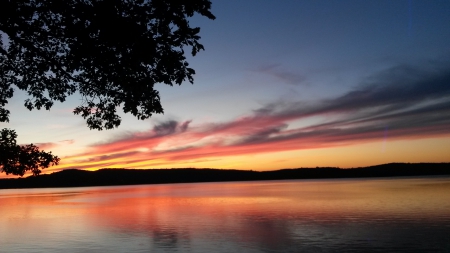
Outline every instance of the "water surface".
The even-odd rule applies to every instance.
[[[437,178],[348,179],[239,182],[149,185],[133,186],[71,188],[0,190],[0,252],[205,252],[402,252],[450,252],[450,177]]]

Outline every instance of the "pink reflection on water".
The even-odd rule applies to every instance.
[[[277,250],[289,245],[294,246],[312,239],[336,241],[345,240],[340,234],[357,237],[362,223],[366,227],[404,222],[413,223],[450,223],[450,179],[428,179],[339,180],[210,183],[80,188],[54,189],[14,190],[0,191],[0,245],[7,245],[12,249],[26,250],[20,238],[27,238],[28,247],[37,247],[49,249],[83,244],[101,248],[108,244],[113,249],[131,238],[140,241],[126,247],[196,249],[211,250],[218,245],[225,247],[247,246],[253,248],[263,247]]]

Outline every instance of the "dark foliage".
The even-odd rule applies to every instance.
[[[5,172],[6,174],[10,174],[23,176],[27,171],[31,171],[34,176],[39,175],[42,169],[58,164],[60,160],[58,157],[44,151],[40,151],[38,147],[32,144],[20,146],[16,144],[17,133],[13,130],[7,129],[2,129],[0,132],[0,172]]]
[[[13,96],[15,87],[28,93],[30,98],[24,101],[28,110],[45,108],[49,110],[55,101],[64,102],[67,96],[78,93],[82,96],[81,104],[72,111],[86,119],[89,129],[110,129],[120,125],[121,119],[117,113],[117,108],[122,106],[124,113],[130,113],[141,120],[149,118],[153,113],[163,113],[158,91],[153,88],[156,83],[164,83],[168,85],[179,84],[186,80],[192,83],[195,72],[186,61],[184,48],[189,47],[193,56],[205,48],[198,42],[200,27],[191,28],[187,19],[197,13],[211,19],[215,18],[210,11],[211,5],[210,0],[194,0],[186,1],[164,0],[33,0],[16,1],[12,0],[1,0],[0,5],[0,122],[8,122],[10,111],[4,107]],[[17,145],[15,139],[17,135],[13,130],[3,129],[0,150],[0,172],[23,176],[27,170],[38,176],[42,169],[58,163],[60,158],[42,151],[32,144],[23,146]]]
[[[163,113],[158,91],[153,88],[156,83],[163,83],[168,85],[179,84],[186,80],[192,83],[195,72],[186,61],[184,48],[188,47],[193,55],[205,48],[198,42],[200,27],[191,27],[187,19],[197,13],[212,19],[216,18],[210,11],[211,4],[209,0],[191,0],[187,1],[167,0],[28,0],[22,1],[2,0],[0,4],[0,37],[0,69],[0,122],[9,121],[9,111],[4,107],[13,95],[14,86],[27,92],[30,98],[25,101],[25,106],[29,109],[50,109],[55,101],[63,102],[68,96],[77,92],[82,96],[82,103],[72,111],[86,119],[89,129],[109,129],[119,126],[121,120],[116,111],[118,107],[122,107],[125,113],[130,113],[141,120],[149,118],[153,113]]]

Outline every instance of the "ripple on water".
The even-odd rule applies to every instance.
[[[337,180],[294,180],[290,181],[155,185],[56,189],[10,190],[0,193],[0,253],[61,252],[450,252],[450,214],[450,178]]]

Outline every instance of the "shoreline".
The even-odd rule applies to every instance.
[[[37,176],[31,176],[26,178],[0,179],[0,189],[46,188],[75,187],[106,186],[134,185],[153,184],[182,183],[219,182],[246,181],[264,181],[298,179],[317,179],[372,178],[406,177],[423,176],[441,176],[450,175],[450,163],[391,163],[386,164],[364,167],[345,169],[334,167],[301,168],[293,169],[284,169],[269,171],[262,171],[219,169],[114,169],[103,169],[95,171],[87,171],[75,169],[64,170],[50,174],[46,174]]]

